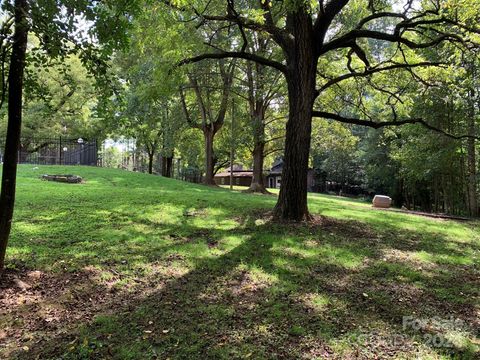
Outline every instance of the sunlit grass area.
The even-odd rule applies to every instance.
[[[317,194],[310,194],[309,206],[316,219],[307,225],[272,223],[269,213],[276,201],[276,195],[252,195],[220,188],[212,188],[144,174],[84,167],[46,167],[20,166],[17,205],[8,256],[9,275],[29,285],[27,289],[7,288],[1,298],[0,331],[0,357],[81,359],[200,358],[411,358],[415,356],[428,359],[473,358],[478,354],[479,302],[479,266],[480,231],[478,223],[435,219],[373,209],[365,202]],[[38,177],[42,174],[74,173],[86,179],[84,184],[64,184],[41,181]],[[413,326],[406,318],[427,320],[428,326]],[[436,318],[446,321],[431,324]]]

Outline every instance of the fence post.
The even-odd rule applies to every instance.
[[[59,165],[62,165],[62,139],[60,135],[59,138],[59,145],[58,150],[59,160],[58,158]]]

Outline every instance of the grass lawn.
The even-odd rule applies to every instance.
[[[316,194],[309,197],[310,210],[317,218],[312,224],[294,225],[272,223],[268,215],[276,200],[276,195],[251,195],[118,170],[81,167],[46,167],[20,166],[16,213],[8,255],[7,279],[0,287],[0,358],[47,359],[194,359],[198,358],[233,359],[395,358],[404,359],[472,359],[479,355],[480,227],[478,222],[457,222],[377,210],[362,202]],[[74,185],[40,181],[38,177],[44,173],[72,173],[85,177],[86,183]]]

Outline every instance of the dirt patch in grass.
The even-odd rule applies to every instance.
[[[2,327],[3,335],[0,339],[0,348],[6,349],[5,353],[8,357],[9,350],[20,349],[25,349],[43,338],[47,338],[56,333],[67,330],[71,324],[80,321],[89,321],[98,309],[103,306],[108,299],[106,287],[98,285],[92,281],[92,274],[87,271],[80,271],[72,273],[54,274],[23,268],[12,270],[7,270],[0,286],[0,316],[3,320]]]
[[[0,353],[4,359],[20,350],[30,353],[39,344],[54,338],[61,338],[68,335],[81,324],[88,324],[99,314],[109,314],[124,308],[130,308],[137,298],[141,298],[150,292],[155,290],[164,283],[163,277],[157,273],[155,277],[147,278],[130,278],[127,286],[117,286],[125,276],[114,269],[107,270],[88,267],[79,271],[60,273],[45,272],[25,268],[20,265],[13,269],[7,269],[0,285]],[[173,271],[165,271],[166,275],[172,277],[181,276]],[[112,275],[107,279],[100,279],[106,271]],[[174,260],[170,256],[166,262]]]
[[[297,222],[280,221],[275,219],[273,211],[269,210],[262,210],[258,209],[253,211],[246,217],[239,217],[235,219],[242,225],[266,225],[276,227],[286,231],[289,233],[296,233],[300,230],[308,230],[309,232],[320,231],[328,232],[342,236],[348,237],[353,239],[360,238],[377,238],[378,234],[371,228],[360,222],[351,220],[347,221],[320,215],[311,214],[309,221]]]
[[[315,229],[321,229],[325,231],[329,231],[332,233],[353,239],[364,238],[376,238],[379,234],[369,227],[360,222],[354,221],[344,221],[337,219],[329,217],[317,215],[313,215],[311,220],[308,224],[309,227]]]

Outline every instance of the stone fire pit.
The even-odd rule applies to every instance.
[[[73,175],[43,175],[42,174],[41,179],[47,181],[51,181],[74,184],[75,183],[80,183],[84,180],[79,176]]]

